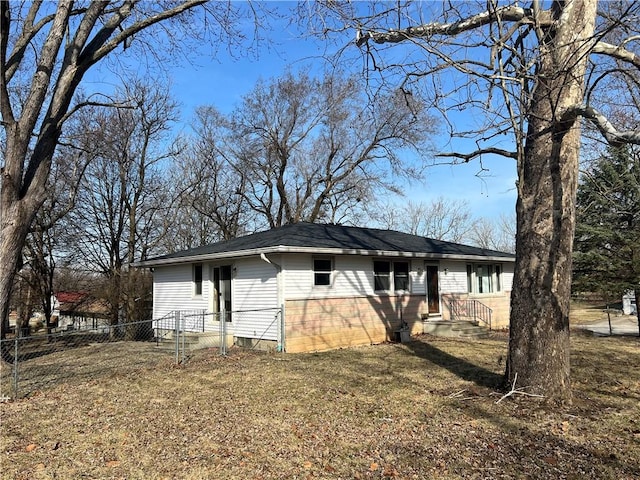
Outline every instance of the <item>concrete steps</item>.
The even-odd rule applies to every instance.
[[[216,332],[185,332],[183,340],[182,333],[179,339],[180,345],[181,349],[184,341],[185,349],[189,350],[193,350],[209,348],[220,348],[220,335]],[[172,331],[164,336],[158,344],[158,348],[164,348],[170,350],[175,349],[176,340]],[[234,339],[233,335],[228,334],[227,339],[226,346],[229,347],[233,345]]]
[[[423,322],[423,332],[437,336],[476,339],[487,338],[489,335],[489,330],[484,326],[479,325],[478,322],[467,320],[458,320],[454,321],[438,319],[431,319]]]

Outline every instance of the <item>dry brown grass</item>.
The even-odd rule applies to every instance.
[[[574,399],[572,407],[553,409],[536,400],[515,395],[497,404],[496,386],[500,379],[506,347],[506,337],[497,335],[491,339],[473,342],[424,336],[409,344],[389,344],[314,354],[280,355],[233,350],[225,359],[205,350],[180,368],[165,360],[154,367],[62,384],[22,400],[0,405],[2,479],[112,479],[404,478],[566,478],[631,479],[640,477],[640,341],[636,338],[598,338],[574,335],[572,352]]]

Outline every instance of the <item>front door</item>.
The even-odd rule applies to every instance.
[[[218,319],[224,317],[227,322],[231,321],[232,304],[231,285],[231,266],[227,266],[213,267],[213,312],[219,314]]]
[[[438,272],[439,268],[438,265],[426,265],[427,298],[428,308],[428,314],[440,314],[440,306],[439,285]]]

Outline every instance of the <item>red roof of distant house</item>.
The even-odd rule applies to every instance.
[[[106,314],[109,310],[107,303],[102,299],[93,298],[88,292],[72,292],[59,292],[55,294],[55,296],[58,302],[60,312],[73,312],[79,314],[95,313],[100,314]]]
[[[59,292],[55,294],[56,299],[61,303],[78,303],[85,299],[89,294],[85,292]]]

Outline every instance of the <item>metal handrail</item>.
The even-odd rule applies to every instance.
[[[175,311],[171,311],[166,315],[160,318],[152,320],[155,324],[156,334],[156,346],[163,342],[165,337],[174,332],[175,328]],[[161,329],[164,333],[160,334]]]
[[[450,303],[451,320],[457,320],[463,316],[469,317],[476,321],[482,322],[489,327],[490,332],[492,328],[492,309],[486,305],[477,300],[452,300]]]

